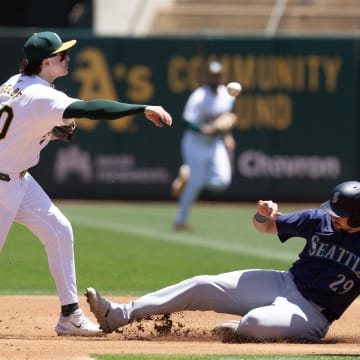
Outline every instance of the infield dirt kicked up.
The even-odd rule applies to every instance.
[[[98,337],[58,337],[54,330],[58,318],[59,305],[57,296],[0,296],[0,359],[33,359],[42,360],[46,359],[79,360],[89,359],[91,354],[242,354],[311,354],[360,355],[360,300],[355,301],[340,320],[334,322],[327,336],[321,343],[309,344],[281,342],[263,343],[224,343],[212,333],[214,326],[220,322],[231,319],[236,319],[236,316],[211,312],[185,312],[172,314],[170,318],[153,318],[128,325],[117,332]],[[91,320],[96,321],[84,297],[80,299],[80,304],[85,313]],[[109,296],[108,298],[116,302],[128,302],[131,298],[127,297]],[[170,320],[172,325],[171,330],[168,325]]]

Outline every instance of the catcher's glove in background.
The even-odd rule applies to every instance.
[[[213,135],[222,134],[229,132],[235,125],[237,121],[237,115],[233,113],[227,112],[217,117],[210,125],[211,128],[211,132]]]

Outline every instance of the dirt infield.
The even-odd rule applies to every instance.
[[[0,296],[0,359],[35,359],[40,360],[49,359],[53,360],[62,359],[80,360],[89,359],[90,354],[123,354],[132,353],[163,354],[167,353],[178,354],[345,354],[360,355],[360,301],[356,301],[344,315],[342,319],[334,323],[329,333],[322,343],[318,344],[271,343],[267,344],[257,343],[249,343],[237,344],[223,343],[213,335],[212,329],[218,322],[235,318],[225,314],[218,314],[211,312],[187,312],[171,315],[172,329],[169,334],[164,323],[153,319],[134,323],[123,328],[121,332],[99,337],[88,338],[68,337],[58,337],[54,330],[57,320],[57,313],[59,306],[57,297],[43,296]],[[80,303],[85,313],[94,320],[84,299],[80,299]],[[110,297],[114,301],[119,302],[128,301],[130,298]]]

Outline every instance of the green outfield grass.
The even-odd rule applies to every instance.
[[[260,234],[253,229],[251,219],[256,205],[236,204],[226,205],[214,203],[202,203],[193,208],[190,219],[197,232],[192,234],[173,232],[172,225],[176,210],[176,203],[62,202],[58,201],[57,204],[72,222],[75,236],[76,261],[79,293],[89,286],[100,288],[104,294],[125,295],[138,295],[198,274],[211,274],[248,268],[263,268],[286,269],[297,256],[299,250],[305,242],[301,239],[294,239],[282,245],[276,236]],[[20,225],[14,224],[1,254],[0,267],[2,278],[0,294],[55,294],[55,286],[49,273],[46,256],[42,245],[29,231]],[[286,207],[282,211],[290,211],[301,207]]]
[[[304,244],[304,239],[293,239],[284,244],[280,243],[276,236],[260,234],[254,230],[251,220],[256,204],[235,204],[227,205],[212,203],[203,203],[194,207],[191,216],[191,223],[197,229],[194,234],[178,233],[171,229],[176,210],[176,203],[135,203],[57,202],[57,204],[72,222],[75,236],[75,249],[79,292],[81,293],[89,286],[94,286],[105,294],[120,295],[140,295],[194,275],[207,273],[211,274],[248,268],[262,268],[287,269]],[[55,287],[49,272],[44,248],[36,238],[24,227],[14,223],[0,258],[0,272],[2,276],[0,294],[56,294]],[[313,356],[279,355],[110,355],[92,355],[95,360],[145,360],[149,359],[160,360],[298,360],[335,360],[357,358],[359,356],[323,355]],[[306,207],[305,206],[289,206],[282,208],[283,213]]]

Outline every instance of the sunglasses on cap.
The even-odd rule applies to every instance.
[[[54,54],[48,57],[55,57],[59,55],[60,57],[60,62],[64,61],[68,53],[67,49],[66,51],[65,49],[64,51]]]

